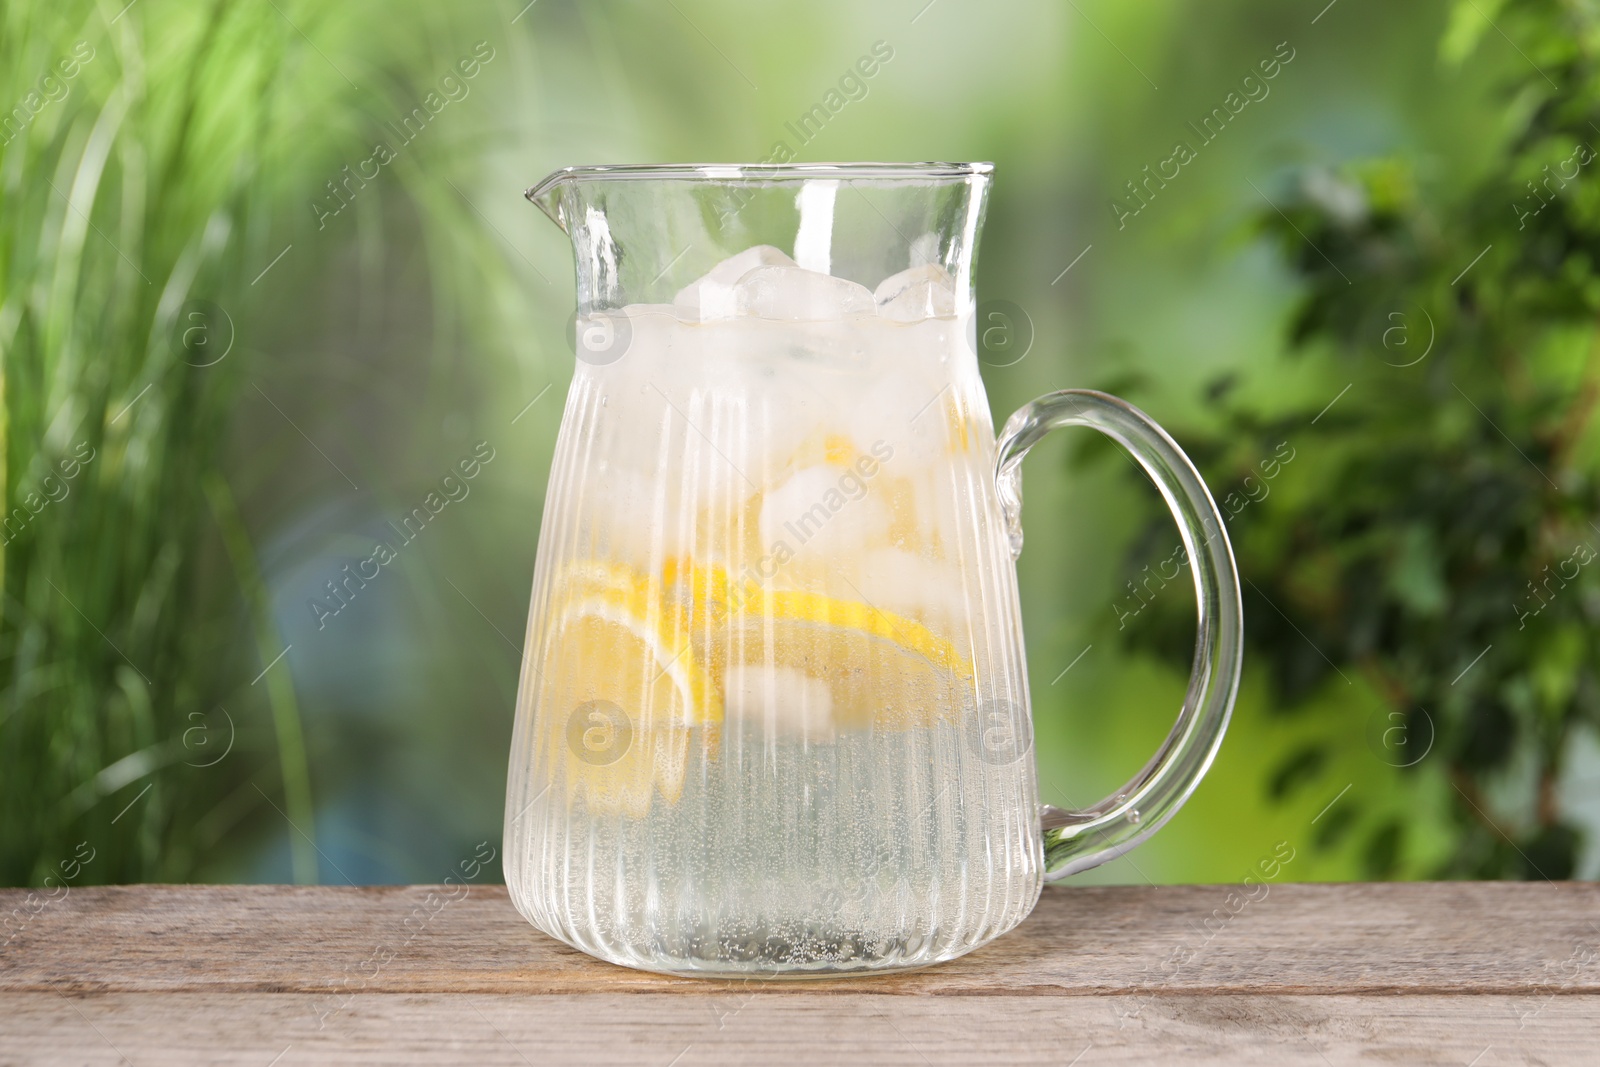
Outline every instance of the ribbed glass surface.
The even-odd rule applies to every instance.
[[[647,969],[708,974],[820,974],[920,966],[959,955],[1015,926],[1036,902],[1042,859],[1015,578],[993,482],[994,440],[963,304],[941,266],[924,263],[872,291],[752,249],[728,292],[713,284],[670,305],[636,305],[578,320],[580,363],[569,394],[543,521],[510,769],[505,868],[514,904],[539,928],[600,958]]]

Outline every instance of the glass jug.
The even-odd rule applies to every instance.
[[[707,976],[815,976],[907,969],[957,957],[1008,931],[1029,914],[1045,880],[1085,869],[1131,849],[1171,817],[1196,786],[1219,747],[1237,688],[1242,620],[1235,567],[1223,523],[1205,486],[1174,441],[1139,411],[1104,393],[1066,389],[1026,404],[995,438],[976,356],[972,269],[993,167],[985,163],[582,167],[557,171],[527,193],[572,239],[578,304],[568,334],[577,357],[544,505],[509,771],[504,857],[511,900],[536,927],[589,954],[635,968]],[[1020,461],[1045,432],[1062,425],[1092,426],[1127,448],[1159,488],[1178,524],[1196,585],[1200,620],[1192,680],[1174,730],[1144,769],[1109,799],[1077,812],[1039,806],[1014,558],[1022,551]]]

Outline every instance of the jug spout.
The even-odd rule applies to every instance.
[[[561,209],[561,194],[568,185],[579,180],[580,172],[601,168],[567,167],[553,172],[536,184],[525,191],[525,197],[536,206],[565,232],[567,228]]]
[[[768,247],[804,269],[874,288],[886,277],[929,264],[942,268],[953,282],[958,312],[971,306],[973,258],[992,168],[988,163],[704,164],[575,166],[557,170],[526,191],[526,197],[566,232],[573,244],[579,309],[589,312],[639,305],[672,305],[685,288],[740,253]]]

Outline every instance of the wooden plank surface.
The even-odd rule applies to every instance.
[[[1021,927],[962,959],[913,973],[806,983],[807,993],[979,995],[1143,993],[1148,990],[1194,993],[1353,994],[1411,992],[1518,994],[1534,986],[1554,983],[1569,991],[1600,992],[1600,885],[1589,883],[1274,884],[1265,897],[1230,915],[1224,904],[1233,886],[1051,887]],[[137,886],[75,889],[31,918],[0,953],[0,991],[178,991],[539,993],[648,992],[705,993],[714,983],[643,973],[599,962],[540,933],[513,911],[503,886],[473,886],[452,901],[442,887]],[[26,891],[0,890],[0,915],[20,906]],[[770,992],[794,992],[792,983],[720,983]]]
[[[1019,929],[963,959],[911,974],[821,982],[709,982],[645,974],[601,963],[543,936],[513,911],[502,887],[475,886],[453,900],[442,887],[127,887],[74,889],[52,902],[20,890],[0,891],[0,916],[12,916],[0,954],[0,1063],[233,1063],[280,1067],[303,1063],[641,1063],[661,1067],[760,1061],[872,1064],[1015,1063],[1285,1063],[1594,1064],[1600,1061],[1600,885],[1446,883],[1369,885],[1280,885],[1234,912],[1226,904],[1234,887],[1052,887]]]
[[[665,994],[568,994],[545,997],[467,994],[362,995],[350,1009],[318,1029],[313,997],[302,994],[112,994],[77,996],[31,993],[0,995],[0,1063],[300,1066],[308,1064],[641,1065],[648,1067],[813,1063],[868,1067],[927,1067],[931,1064],[1045,1064],[1078,1067],[1160,1063],[1166,1067],[1305,1064],[1317,1067],[1370,1063],[1498,1067],[1514,1064],[1595,1065],[1600,1037],[1593,1000],[1582,996],[1553,997],[1532,1017],[1522,999],[1495,995],[1423,996],[1242,996],[1181,994],[1156,998],[1135,1017],[1124,1017],[1125,997],[1002,996],[962,999],[845,994],[821,996],[789,992],[734,1000]]]

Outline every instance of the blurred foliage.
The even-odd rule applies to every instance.
[[[7,518],[0,639],[4,707],[0,805],[33,813],[0,825],[0,881],[39,879],[81,838],[97,853],[87,873],[93,881],[183,876],[195,849],[193,826],[217,800],[216,789],[186,788],[169,774],[127,818],[133,833],[114,834],[102,796],[188,757],[182,741],[220,691],[214,669],[226,646],[202,582],[207,507],[201,481],[212,472],[240,384],[238,359],[217,364],[182,345],[183,316],[195,292],[240,291],[254,262],[265,262],[262,174],[282,172],[293,118],[282,110],[299,92],[332,90],[321,78],[295,87],[284,68],[289,32],[268,12],[195,5],[108,25],[96,4],[6,5],[3,100],[16,102],[0,153],[6,208],[0,236],[0,343],[4,356],[4,505]],[[290,808],[303,815],[309,810],[291,693],[279,692]],[[147,31],[162,40],[159,63],[142,38]]]
[[[1593,434],[1548,448],[1589,352],[1582,311],[1535,308],[1578,291],[1570,239],[1592,164],[1523,230],[1487,177],[1524,187],[1572,151],[1520,141],[1556,97],[1479,13],[1443,0],[1143,5],[1001,0],[989,5],[550,0],[530,5],[201,1],[194,4],[13,0],[0,7],[0,103],[27,116],[0,148],[0,363],[4,506],[31,516],[5,546],[0,623],[0,882],[40,881],[86,841],[99,851],[78,879],[431,881],[498,837],[510,724],[542,496],[572,359],[562,337],[572,298],[568,244],[519,194],[548,170],[575,163],[760,159],[876,39],[896,53],[869,93],[796,151],[799,159],[994,159],[998,176],[979,259],[979,295],[1024,307],[1037,341],[1024,361],[982,369],[996,419],[1045,390],[1113,378],[1203,460],[1241,555],[1252,649],[1234,724],[1212,773],[1165,832],[1087,880],[1226,881],[1290,838],[1296,879],[1518,872],[1524,861],[1472,818],[1446,767],[1537,863],[1539,773],[1529,723],[1550,733],[1558,825],[1576,828],[1566,798],[1600,763],[1550,709],[1589,699],[1592,650],[1575,624],[1594,569],[1550,588],[1524,633],[1512,605],[1572,557]],[[1151,526],[1130,575],[1115,567],[1147,516],[1120,460],[1089,474],[1051,478],[1034,459],[1021,578],[1043,798],[1078,805],[1113,789],[1159,745],[1184,686],[1194,625],[1181,587],[1129,622],[1129,648],[1114,647],[1133,581],[1172,556],[1171,528]],[[323,627],[306,606],[481,439],[501,457],[416,545]],[[1124,230],[1106,203],[1285,39],[1295,63]],[[1585,32],[1552,38],[1552,7],[1476,1],[1554,81],[1586,85]],[[331,191],[482,40],[497,56],[375,179]],[[198,300],[224,312],[234,348],[216,365],[188,332]],[[1271,211],[1265,228],[1289,260],[1268,253],[1254,181],[1355,283],[1350,286]],[[1463,598],[1484,571],[1507,590],[1473,632]],[[1449,384],[1455,381],[1562,489],[1556,494]],[[1462,547],[1469,520],[1513,544],[1482,559]],[[1266,178],[1313,160],[1288,197]],[[82,41],[95,52],[69,80],[58,65]],[[1339,665],[1336,672],[1260,596],[1264,594]],[[1293,304],[1302,354],[1280,358]],[[1497,71],[1519,75],[1503,96],[1485,94]],[[80,443],[95,457],[63,479]]]
[[[5,526],[0,558],[0,885],[41,880],[82,841],[95,853],[79,881],[180,880],[193,876],[219,841],[253,813],[303,828],[288,838],[294,878],[318,878],[310,769],[296,692],[287,670],[264,671],[284,650],[255,548],[222,465],[239,406],[262,392],[260,337],[283,310],[258,282],[295,246],[301,262],[319,262],[307,200],[341,172],[352,126],[367,134],[363,113],[390,98],[419,99],[421,78],[437,80],[437,56],[397,48],[380,33],[387,5],[258,4],[235,0],[129,6],[64,2],[0,6],[0,213],[0,467]],[[444,233],[480,240],[455,209],[432,208],[446,182],[412,166],[409,184]],[[339,54],[370,88],[361,91],[324,53]],[[473,256],[486,275],[494,257]]]
[[[1320,828],[1323,847],[1354,846],[1368,877],[1566,878],[1574,872],[1583,835],[1556,790],[1580,730],[1600,726],[1600,442],[1593,414],[1600,391],[1600,127],[1600,12],[1555,0],[1514,0],[1494,15],[1526,61],[1507,69],[1504,149],[1459,192],[1420,180],[1403,158],[1300,171],[1289,196],[1259,218],[1304,285],[1287,331],[1307,374],[1331,385],[1314,406],[1285,413],[1245,401],[1235,378],[1218,379],[1209,394],[1217,427],[1183,437],[1223,506],[1241,566],[1249,661],[1269,674],[1272,706],[1283,715],[1334,715],[1346,735],[1363,735],[1375,758],[1406,773],[1447,782],[1452,831],[1442,858],[1421,841],[1409,810],[1350,800]],[[1265,772],[1264,788],[1276,799],[1307,788],[1328,796],[1346,780],[1328,769],[1335,745],[1322,738],[1286,753]],[[1130,631],[1134,646],[1177,650],[1191,642],[1193,621],[1169,601],[1152,602],[1152,624]],[[1458,62],[1490,31],[1482,5],[1463,0],[1451,19],[1442,52]],[[1138,566],[1159,560],[1170,531],[1154,522],[1135,554]],[[1382,712],[1369,716],[1359,701],[1323,699],[1358,687],[1378,696]],[[1294,476],[1275,485],[1283,448],[1291,452]]]

